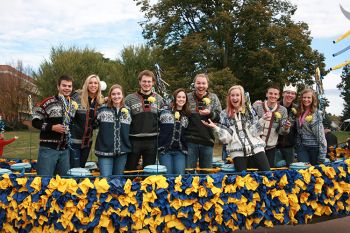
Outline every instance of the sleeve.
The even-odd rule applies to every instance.
[[[288,113],[286,109],[284,107],[283,110],[281,112],[282,117],[280,122],[278,134],[283,135],[285,135],[289,133],[290,131],[290,127],[287,129],[286,130],[284,126],[288,119]]]
[[[40,105],[36,107],[35,106],[33,113],[32,125],[33,127],[46,132],[52,131],[52,124],[50,124],[46,122],[47,114],[44,108]]]
[[[327,143],[325,138],[324,129],[322,122],[322,117],[320,113],[321,112],[317,112],[313,115],[316,117],[315,121],[312,122],[311,128],[313,133],[316,137],[317,141],[319,145],[319,152],[318,163],[323,163],[325,159],[327,151]]]
[[[15,141],[17,139],[13,138],[12,139],[6,140],[3,141],[3,145],[7,145]]]
[[[215,96],[214,93],[212,99],[213,99],[213,103],[210,115],[209,116],[211,120],[215,122],[219,122],[220,120],[220,114],[222,110],[221,104],[219,99],[216,94]]]
[[[233,130],[223,125],[219,124],[218,124],[216,128],[214,128],[214,132],[216,132],[220,141],[224,144],[229,144],[232,140]]]

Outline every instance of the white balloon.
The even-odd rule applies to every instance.
[[[100,81],[101,91],[103,91],[107,89],[107,85],[105,81]]]

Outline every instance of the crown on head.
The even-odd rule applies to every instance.
[[[284,84],[283,91],[283,92],[287,91],[291,91],[297,93],[297,85],[294,85],[294,86],[291,84],[287,85],[289,86],[285,85]]]

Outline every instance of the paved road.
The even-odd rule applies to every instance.
[[[273,228],[259,228],[254,230],[246,231],[248,230],[235,231],[235,233],[291,233],[350,233],[350,216],[346,217],[338,218],[335,219],[324,221],[319,222],[311,224],[298,225],[294,226],[287,225],[281,226],[276,226]]]

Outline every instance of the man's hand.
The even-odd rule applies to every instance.
[[[64,125],[60,124],[57,124],[52,126],[52,131],[59,133],[65,133],[66,129]]]
[[[18,136],[15,136],[13,137],[17,140],[19,137]]]
[[[202,109],[204,110],[199,110],[199,114],[202,115],[206,116],[210,114],[210,110],[208,109]]]

